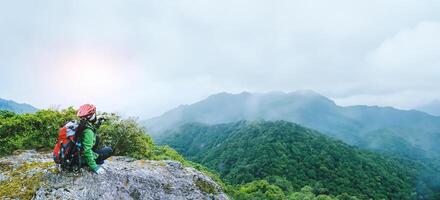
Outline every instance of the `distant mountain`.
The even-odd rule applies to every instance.
[[[413,110],[400,110],[390,107],[366,106],[338,106],[332,100],[311,91],[300,91],[288,93],[277,92],[263,93],[249,93],[245,92],[238,94],[220,93],[209,97],[199,102],[189,105],[184,105],[171,110],[158,117],[153,118],[144,122],[145,127],[155,140],[160,140],[165,130],[175,128],[186,123],[197,122],[207,124],[213,124],[235,122],[241,120],[284,120],[297,123],[317,130],[325,134],[363,148],[394,154],[398,154],[417,159],[440,156],[440,117],[431,116],[425,113]]]
[[[323,135],[315,131],[290,122],[282,121],[269,122],[265,121],[252,122],[243,121],[239,122],[207,126],[202,124],[187,124],[168,132],[167,136],[161,140],[161,144],[169,145],[191,160],[202,164],[220,173],[223,179],[232,184],[242,184],[263,179],[282,188],[285,192],[296,191],[305,185],[312,186],[317,193],[328,194],[336,196],[344,193],[364,199],[417,199],[434,199],[433,185],[429,184],[434,177],[438,177],[439,171],[432,171],[430,176],[422,180],[421,172],[426,170],[422,165],[406,160],[393,158],[374,153],[363,151]]]
[[[38,109],[28,104],[21,103],[17,103],[11,100],[7,100],[3,99],[0,98],[0,110],[5,110],[10,111],[21,114],[22,113],[32,113],[37,111]]]
[[[427,104],[417,107],[416,110],[419,110],[430,114],[436,116],[440,116],[440,100],[433,100],[433,101]]]
[[[331,100],[312,92],[306,91],[302,92],[289,93],[275,92],[260,94],[254,94],[245,92],[238,94],[221,93],[213,95],[199,102],[189,105],[183,105],[169,111],[158,117],[146,121],[146,126],[152,133],[152,134],[190,122],[199,122],[209,124],[214,124],[232,122],[243,120],[257,120],[259,119],[274,120],[289,118],[302,121],[309,116],[320,114],[324,111],[332,110],[335,105]]]

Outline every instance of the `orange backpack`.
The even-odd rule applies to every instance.
[[[61,168],[66,169],[66,168],[71,169],[75,166],[81,167],[81,157],[80,159],[81,146],[80,135],[82,131],[81,124],[76,121],[70,121],[59,129],[59,134],[58,139],[53,151],[53,156],[54,162],[61,165]]]

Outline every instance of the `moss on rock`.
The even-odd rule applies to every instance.
[[[42,178],[44,171],[53,169],[49,169],[55,164],[51,162],[28,162],[30,163],[25,163],[15,169],[9,168],[7,175],[9,179],[0,182],[0,197],[4,198],[17,199],[31,199],[34,195],[36,191],[42,183]]]
[[[199,179],[198,178],[195,182],[196,186],[201,190],[206,193],[211,194],[216,193],[216,187],[212,184],[209,182],[205,180]]]
[[[11,165],[13,164],[1,162],[0,165],[0,171],[3,172],[9,171],[12,170],[12,166]]]

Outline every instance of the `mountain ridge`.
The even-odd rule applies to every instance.
[[[0,110],[5,110],[21,114],[24,113],[33,113],[37,111],[38,109],[29,104],[23,103],[18,103],[12,100],[8,100],[0,98]]]
[[[174,128],[187,123],[197,122],[208,124],[228,123],[243,120],[284,120],[300,124],[341,140],[350,144],[387,153],[399,154],[413,158],[421,158],[440,157],[440,142],[440,118],[417,110],[400,110],[392,107],[368,106],[363,105],[351,106],[340,106],[328,98],[312,91],[256,93],[243,92],[238,94],[220,93],[212,95],[205,99],[189,105],[180,106],[154,118],[144,121],[143,125],[155,140],[160,140],[165,130]],[[396,146],[393,142],[404,140],[405,149],[414,149],[418,152],[426,152],[416,156],[407,151],[403,152],[398,152],[387,147]],[[386,137],[387,141],[378,147],[374,142],[382,140],[384,135],[392,135]]]
[[[426,104],[416,107],[415,110],[417,110],[428,113],[435,116],[440,116],[440,100],[438,99],[436,99]]]

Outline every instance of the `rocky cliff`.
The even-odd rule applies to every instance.
[[[212,199],[225,200],[229,198],[222,192],[222,188],[209,177],[194,169],[195,168],[185,167],[180,163],[175,161],[159,161],[137,160],[127,157],[113,157],[103,165],[108,173],[101,175],[94,174],[86,170],[78,172],[61,172],[53,162],[49,153],[41,153],[34,151],[22,151],[10,156],[0,158],[0,199],[107,199]]]

